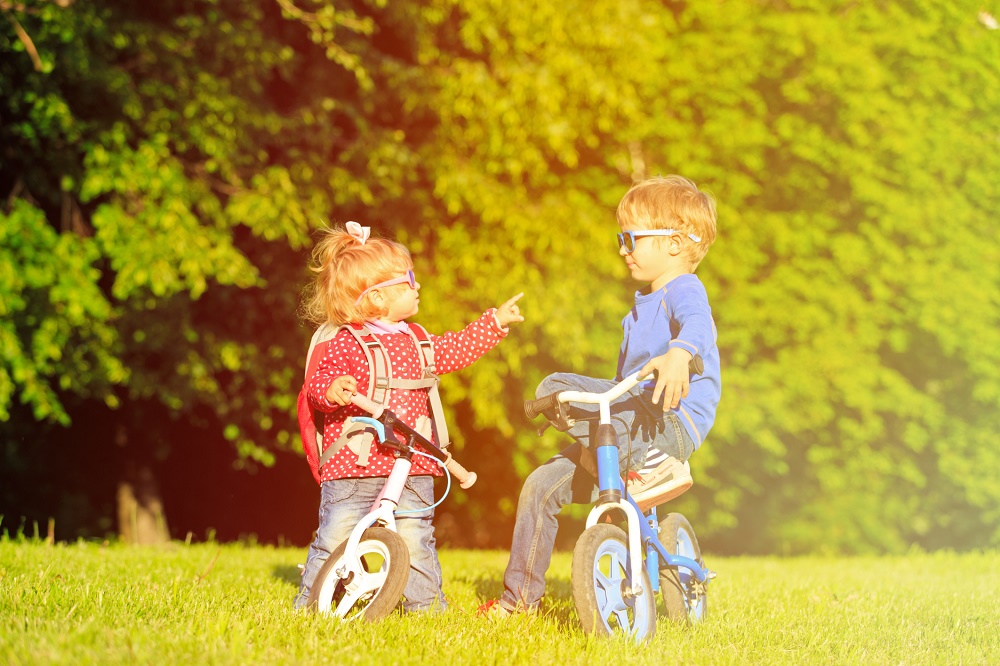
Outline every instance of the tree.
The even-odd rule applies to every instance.
[[[281,95],[306,67],[300,52],[311,48],[303,29],[289,34],[277,7],[250,2],[159,3],[145,8],[95,2],[66,8],[40,1],[9,7],[38,53],[27,58],[25,41],[5,32],[0,87],[15,93],[4,97],[2,136],[4,159],[0,180],[9,202],[2,215],[4,318],[0,327],[5,354],[0,369],[0,419],[8,418],[6,407],[14,398],[32,407],[36,419],[68,423],[67,401],[100,399],[120,423],[121,445],[137,474],[170,449],[156,426],[166,417],[215,425],[245,458],[269,463],[274,445],[293,445],[287,426],[273,417],[293,410],[289,387],[304,333],[295,326],[296,295],[309,229],[332,205],[327,191],[361,189],[347,169],[326,169],[318,151],[304,158],[296,143],[309,133],[310,149],[337,145],[344,123],[309,127],[346,113],[337,102],[311,94]],[[350,73],[331,63],[331,87],[356,85]],[[272,326],[275,316],[289,325]]]
[[[139,8],[107,2],[62,8],[39,1],[20,9],[3,6],[33,40],[42,72],[12,26],[3,36],[0,85],[3,89],[0,190],[10,193],[0,226],[0,292],[3,302],[0,407],[19,399],[40,419],[65,420],[67,402],[101,400],[130,435],[166,452],[170,419],[191,421],[232,441],[242,459],[268,464],[275,449],[297,447],[291,412],[306,330],[275,322],[292,322],[312,225],[356,219],[407,242],[426,287],[420,321],[435,331],[460,326],[473,313],[523,289],[529,318],[499,350],[443,385],[462,446],[497,490],[469,496],[456,518],[471,529],[492,508],[513,516],[512,486],[563,443],[554,433],[539,441],[519,415],[519,404],[548,371],[571,370],[610,377],[619,340],[618,324],[634,291],[614,250],[614,206],[635,177],[679,171],[718,195],[721,237],[699,270],[712,298],[724,360],[724,396],[717,425],[693,461],[697,487],[681,500],[708,548],[731,551],[901,551],[910,545],[972,547],[997,544],[1000,458],[990,444],[997,425],[998,248],[988,220],[997,203],[998,42],[975,8],[962,3],[892,2],[879,4],[586,2],[544,6],[519,1],[441,0],[414,3],[203,0]],[[510,530],[501,525],[472,538],[496,546]]]
[[[932,3],[818,6],[813,2],[718,4],[590,3],[555,7],[459,0],[430,7],[396,5],[372,12],[380,37],[358,47],[364,63],[375,63],[372,105],[391,110],[412,155],[376,194],[371,219],[410,219],[404,234],[417,250],[418,265],[447,300],[424,299],[427,318],[457,326],[461,313],[499,292],[525,288],[528,312],[536,296],[539,319],[517,330],[517,341],[457,381],[463,423],[472,430],[489,428],[496,461],[517,434],[516,470],[522,476],[558,444],[553,438],[540,448],[515,416],[518,402],[544,373],[561,368],[610,375],[617,342],[616,324],[629,300],[611,240],[613,207],[633,177],[679,170],[715,191],[721,200],[722,240],[701,269],[715,303],[726,367],[725,402],[708,447],[694,461],[700,485],[681,506],[697,515],[712,545],[733,550],[902,550],[912,543],[932,547],[996,543],[995,519],[1000,497],[989,487],[1000,461],[988,443],[996,427],[997,248],[988,221],[998,195],[990,177],[997,158],[997,41],[969,6]],[[957,288],[939,289],[941,275]]]

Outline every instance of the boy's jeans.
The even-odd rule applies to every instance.
[[[580,445],[588,447],[599,423],[596,418],[592,421],[579,420],[568,432],[577,442],[544,463],[526,478],[519,498],[510,557],[504,576],[504,591],[499,604],[508,610],[534,609],[546,591],[544,576],[549,566],[558,526],[556,516],[566,503],[593,503],[599,494],[595,479],[578,464],[581,454]],[[652,403],[648,392],[644,397],[640,386],[611,403],[611,419],[619,444],[619,460],[622,471],[641,468],[649,447],[653,446],[684,462],[692,454],[695,445],[674,413],[663,413],[661,405]],[[601,393],[611,388],[616,382],[564,373],[547,376],[535,391],[537,397],[567,390]],[[574,416],[586,412],[586,416],[598,417],[598,406],[572,403]],[[628,453],[630,441],[632,449],[630,459]]]
[[[310,546],[300,588],[294,602],[295,608],[305,608],[312,583],[333,550],[348,538],[359,520],[371,510],[373,503],[384,486],[385,477],[328,480],[321,484],[321,500],[319,510],[319,526],[314,540]],[[446,605],[442,589],[442,573],[435,546],[434,529],[432,524],[433,508],[419,513],[397,515],[395,519],[397,532],[407,545],[410,557],[410,572],[404,592],[405,600],[403,606],[406,611],[419,611],[433,609],[445,610]],[[433,476],[410,476],[406,482],[397,511],[424,509],[434,503]]]

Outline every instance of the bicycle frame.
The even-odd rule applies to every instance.
[[[396,524],[394,514],[412,465],[412,451],[405,450],[396,459],[383,487],[368,513],[357,522],[348,539],[341,566],[335,570],[335,574],[343,581],[346,593],[341,600],[336,612],[342,612],[341,606],[346,606],[345,611],[353,605],[361,595],[381,588],[385,579],[385,574],[379,575],[365,570],[358,552],[363,533],[372,525],[380,525],[396,533]],[[375,428],[378,434],[379,441],[386,442],[385,426],[373,417],[352,417],[357,421],[363,422]],[[362,581],[365,585],[365,589],[359,589]]]
[[[559,403],[574,402],[599,405],[599,421],[596,451],[598,474],[599,500],[588,516],[586,528],[592,528],[606,513],[619,509],[626,517],[628,526],[629,558],[628,564],[632,582],[630,593],[637,596],[643,593],[641,584],[642,550],[642,543],[649,543],[649,556],[646,561],[654,593],[658,589],[660,561],[667,567],[683,567],[689,570],[701,584],[711,578],[711,572],[691,558],[670,554],[659,540],[655,508],[650,509],[650,514],[644,515],[627,491],[627,487],[620,476],[617,442],[610,418],[610,405],[612,401],[629,391],[640,382],[639,374],[635,373],[602,394],[573,391],[565,391],[558,394]],[[640,515],[647,519],[640,521]]]

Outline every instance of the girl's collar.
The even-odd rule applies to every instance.
[[[378,334],[405,333],[408,327],[407,323],[403,321],[393,323],[381,320],[367,320],[364,325],[373,333]]]

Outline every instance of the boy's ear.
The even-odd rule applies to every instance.
[[[684,249],[680,234],[674,234],[666,239],[668,246],[668,253],[672,256],[678,256]]]

